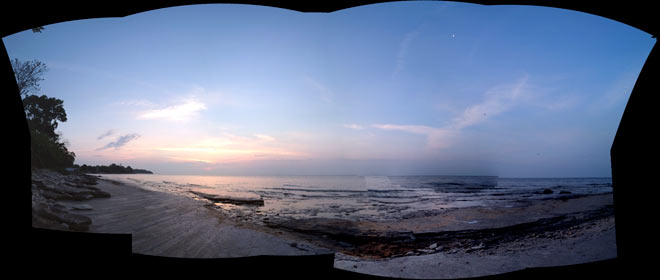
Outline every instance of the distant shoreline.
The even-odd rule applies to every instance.
[[[85,164],[81,165],[75,165],[71,169],[75,171],[87,174],[153,174],[153,172],[145,169],[135,169],[130,166],[125,167],[120,164],[118,165],[113,163],[105,167],[104,165],[89,166]]]
[[[94,172],[81,172],[81,173],[89,175],[104,175],[109,174],[118,175],[135,174],[154,174],[154,173],[150,171],[148,172],[142,172],[124,173],[114,173],[106,172],[108,173]],[[157,175],[161,175],[163,174],[159,174]]]

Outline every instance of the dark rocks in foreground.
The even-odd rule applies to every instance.
[[[69,205],[62,202],[64,201],[82,201],[97,198],[109,198],[110,194],[92,186],[97,184],[98,177],[77,173],[69,174],[65,175],[57,172],[46,170],[37,169],[32,171],[32,226],[61,230],[87,231],[92,222],[91,218],[78,214],[70,213],[69,210],[91,210],[91,206],[87,205]]]
[[[356,222],[334,219],[306,219],[271,221],[264,221],[265,225],[271,228],[287,230],[298,233],[333,247],[343,253],[360,257],[379,258],[438,252],[442,251],[449,254],[457,253],[458,251],[471,252],[490,249],[496,247],[500,244],[531,237],[531,238],[542,237],[560,239],[565,237],[559,232],[563,230],[612,216],[614,209],[608,205],[591,211],[561,215],[556,217],[539,219],[535,221],[497,228],[432,232],[390,231],[375,231],[361,229]]]

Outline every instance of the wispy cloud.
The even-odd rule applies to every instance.
[[[391,130],[402,131],[410,133],[423,135],[427,136],[427,144],[429,148],[435,149],[444,148],[450,145],[449,138],[455,134],[454,131],[444,128],[437,128],[428,126],[416,125],[405,125],[383,124],[376,124],[371,126],[383,130]]]
[[[140,137],[140,135],[134,133],[132,134],[123,135],[119,137],[114,141],[107,144],[105,146],[98,149],[96,150],[103,150],[111,148],[119,149],[131,141],[136,139]]]
[[[543,106],[545,109],[554,111],[558,110],[562,110],[575,107],[578,104],[582,101],[580,97],[575,95],[566,95],[557,97],[552,101],[546,102]]]
[[[308,76],[306,76],[306,80],[320,92],[320,97],[324,102],[329,103],[333,102],[335,95],[335,93],[330,89],[326,86],[318,81]]]
[[[150,108],[157,107],[157,104],[154,103],[147,100],[142,99],[140,100],[132,100],[122,101],[114,103],[115,104],[123,106],[131,106],[142,107],[146,107]]]
[[[529,77],[525,76],[512,85],[501,85],[486,91],[482,102],[468,107],[457,116],[451,120],[451,122],[445,126],[440,128],[421,125],[376,124],[372,125],[371,127],[383,130],[391,130],[423,135],[427,136],[427,147],[434,149],[447,148],[464,128],[481,123],[512,108],[523,93]]]
[[[602,95],[598,97],[585,108],[587,113],[592,115],[606,112],[611,109],[616,105],[622,105],[626,103],[631,93],[639,74],[639,71],[628,71],[610,82],[609,88],[604,91]]]
[[[527,84],[528,76],[525,76],[516,83],[512,85],[503,85],[492,88],[485,93],[485,98],[483,102],[471,106],[465,109],[460,115],[453,119],[450,127],[457,130],[484,122],[490,118],[508,110],[514,105],[516,100],[520,97],[523,91],[523,87]]]
[[[189,99],[180,104],[174,105],[159,109],[148,110],[143,112],[138,115],[138,119],[160,119],[169,121],[180,122],[184,122],[189,120],[198,116],[199,111],[208,109],[204,103],[203,103],[193,99]]]
[[[265,141],[272,142],[270,141],[275,141],[275,138],[271,136],[263,134],[255,134],[254,136],[259,139]]]
[[[110,129],[99,136],[98,135],[97,140],[101,140],[106,137],[111,136],[113,133],[114,135],[115,130],[114,129]]]
[[[361,130],[365,129],[365,127],[361,125],[355,124],[344,124],[343,127],[348,128],[355,130]]]
[[[411,44],[417,38],[421,32],[421,29],[427,24],[423,24],[419,26],[414,30],[406,33],[402,41],[400,42],[396,59],[396,65],[392,76],[394,76],[401,72],[404,68]]]

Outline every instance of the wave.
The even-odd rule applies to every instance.
[[[327,192],[334,193],[338,192],[359,193],[363,193],[368,191],[364,190],[349,190],[341,189],[337,190],[333,189],[305,189],[289,188],[271,187],[273,188],[268,188],[266,189],[277,190],[293,191],[310,192]]]

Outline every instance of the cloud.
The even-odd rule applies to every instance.
[[[131,100],[116,102],[115,104],[123,106],[127,106],[146,107],[157,107],[157,105],[147,100],[141,99],[143,100]]]
[[[321,95],[320,97],[324,102],[329,103],[333,102],[335,95],[333,91],[327,87],[316,80],[311,78],[312,77],[307,76],[306,78],[308,82],[314,86],[314,87],[320,91]]]
[[[373,127],[385,130],[396,130],[403,131],[411,133],[420,134],[427,134],[431,132],[434,128],[433,127],[418,125],[404,125],[384,124],[376,124],[371,126]]]
[[[259,139],[262,140],[271,142],[269,141],[275,141],[275,138],[271,136],[262,134],[255,134],[254,136]]]
[[[553,101],[550,101],[543,104],[542,107],[548,110],[562,110],[574,107],[581,102],[581,100],[579,96],[569,95],[565,95],[567,96],[563,96],[555,97]]]
[[[481,123],[492,117],[502,113],[508,110],[514,105],[516,100],[520,97],[527,82],[529,76],[525,76],[513,85],[507,85],[495,87],[488,90],[485,94],[485,100],[478,104],[473,105],[465,109],[460,115],[453,119],[450,125],[453,129],[458,130]]]
[[[354,124],[344,124],[343,127],[348,128],[355,130],[362,130],[366,127],[360,125]]]
[[[140,135],[135,133],[131,134],[123,135],[119,137],[114,141],[107,144],[103,147],[96,150],[103,150],[111,148],[119,149],[121,147],[127,144],[127,143],[140,137]]]
[[[421,33],[421,29],[427,24],[422,24],[412,31],[407,33],[404,37],[399,46],[399,47],[396,59],[396,66],[393,73],[393,76],[397,74],[402,71],[405,65],[407,54],[408,56],[410,46],[414,40]]]
[[[451,144],[453,138],[459,135],[462,129],[481,123],[512,108],[523,94],[523,90],[527,84],[528,76],[526,75],[513,85],[503,85],[489,89],[485,94],[484,100],[480,103],[468,107],[447,125],[440,128],[421,125],[374,124],[372,127],[383,130],[392,130],[424,135],[427,137],[427,146],[434,149],[445,148]]]
[[[111,135],[114,134],[115,130],[113,129],[111,129],[109,130],[97,137],[97,140],[102,140],[102,139]]]
[[[383,124],[376,124],[371,126],[383,130],[391,130],[402,131],[410,133],[423,135],[427,136],[427,143],[428,147],[433,149],[442,148],[449,146],[450,139],[455,133],[449,129],[418,125],[405,125]]]
[[[138,115],[138,119],[160,119],[169,121],[180,122],[187,121],[197,116],[199,111],[207,109],[205,104],[201,102],[194,100],[188,100],[180,104],[171,106],[160,109],[157,109],[145,111]]]
[[[586,112],[593,115],[606,112],[617,105],[621,105],[625,106],[626,103],[631,94],[639,74],[639,71],[630,71],[621,75],[612,81],[611,81],[608,89],[602,95],[595,98],[594,101],[585,108]]]

